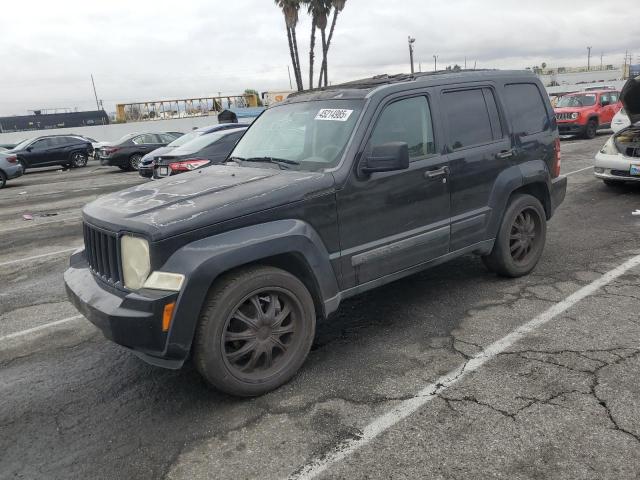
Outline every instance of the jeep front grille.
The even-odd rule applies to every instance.
[[[556,119],[559,120],[572,120],[571,115],[573,114],[571,113],[557,113],[556,115]]]
[[[83,227],[86,259],[93,273],[100,277],[105,281],[112,284],[122,284],[122,273],[120,261],[118,239],[117,234],[97,229],[85,223]]]

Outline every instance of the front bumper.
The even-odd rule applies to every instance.
[[[140,167],[138,171],[140,176],[146,178],[152,178],[153,176],[154,171],[153,167],[149,168],[150,167]]]
[[[578,123],[572,122],[562,122],[558,121],[557,124],[560,135],[578,135],[584,133],[586,126]]]
[[[599,152],[595,156],[594,173],[595,177],[606,180],[636,182],[640,181],[640,176],[633,176],[630,174],[631,164],[640,165],[640,158],[634,159],[625,156],[620,153],[613,155],[606,154]]]
[[[551,180],[551,187],[550,191],[551,203],[551,216],[557,208],[564,200],[566,195],[567,185],[567,178],[564,174]]]
[[[84,249],[72,254],[69,269],[63,274],[67,294],[71,302],[88,320],[101,330],[105,337],[114,342],[130,349],[138,356],[149,363],[167,368],[180,368],[185,360],[184,356],[173,356],[167,353],[167,348],[169,333],[162,331],[162,318],[164,307],[169,303],[176,301],[179,293],[156,290],[144,289],[137,292],[122,291],[111,286],[96,278],[90,270],[84,256]]]

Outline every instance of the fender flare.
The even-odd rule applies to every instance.
[[[300,220],[286,219],[244,227],[195,241],[186,245],[174,252],[159,270],[185,274],[185,283],[177,299],[176,312],[169,334],[166,349],[167,356],[175,358],[186,358],[190,349],[201,309],[211,285],[222,274],[234,268],[278,255],[295,253],[299,255],[307,262],[317,287],[317,291],[323,311],[334,310],[333,305],[340,299],[337,279],[329,258],[329,254],[316,231],[308,224]]]

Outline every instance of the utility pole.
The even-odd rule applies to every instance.
[[[411,73],[413,76],[414,72],[414,66],[413,49],[413,45],[415,42],[415,38],[412,38],[409,34],[408,38],[408,42],[410,58]]]
[[[600,71],[604,70],[603,69],[603,54],[601,51],[600,60]]]
[[[466,71],[467,67],[467,58],[465,55],[464,60],[464,68]]]
[[[419,62],[419,72],[422,72],[421,67],[421,62]]]
[[[438,55],[433,54],[435,55],[433,55],[434,61],[434,72],[437,71],[437,61]]]
[[[93,75],[91,73],[91,78],[94,94],[96,102],[97,110],[100,110],[100,105],[96,91]]]
[[[290,71],[290,66],[287,64],[288,75],[289,79],[290,86],[290,90],[293,90],[292,81]]]
[[[587,71],[590,71],[590,63],[591,51],[592,47],[591,46],[587,46],[588,56],[588,60]]]

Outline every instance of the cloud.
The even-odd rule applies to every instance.
[[[25,113],[26,109],[60,107],[92,108],[94,102],[89,74],[94,73],[99,96],[111,110],[116,102],[239,93],[247,87],[261,90],[289,88],[287,66],[290,62],[283,17],[271,0],[191,0],[187,2],[149,0],[97,2],[61,0],[33,6],[33,2],[8,2],[3,7],[3,21],[0,37],[0,92],[0,114]],[[628,14],[636,9],[636,0],[617,1],[615,9],[595,0],[538,0],[533,4],[503,0],[430,0],[407,0],[392,2],[381,0],[349,0],[340,16],[330,54],[329,72],[332,83],[378,73],[408,71],[407,35],[415,36],[415,58],[426,70],[433,67],[433,55],[437,53],[439,66],[478,62],[478,67],[521,68],[545,61],[549,65],[580,65],[586,63],[586,45],[591,46],[596,64],[602,51],[605,63],[621,64],[625,49],[640,48],[640,31]],[[305,81],[307,77],[310,21],[302,12],[297,37]],[[321,54],[317,43],[316,58]]]

